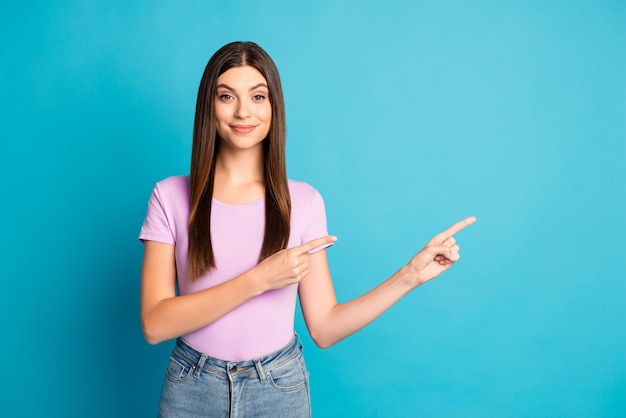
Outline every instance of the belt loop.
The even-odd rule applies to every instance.
[[[294,331],[296,342],[298,345],[301,351],[303,350],[303,345],[302,341],[299,336],[297,332]]]
[[[202,354],[195,367],[194,376],[196,378],[198,378],[204,366],[206,360],[208,356],[206,354]]]
[[[261,361],[259,358],[257,358],[253,360],[258,374],[261,381],[261,382],[265,382],[266,380],[266,376],[262,366]]]

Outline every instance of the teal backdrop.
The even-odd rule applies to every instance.
[[[195,95],[206,61],[221,45],[234,40],[255,40],[273,56],[281,72],[288,110],[288,176],[311,183],[325,197],[330,231],[340,239],[328,252],[338,298],[345,301],[370,289],[406,262],[434,233],[471,214],[479,221],[458,235],[463,258],[452,270],[406,297],[369,327],[326,351],[313,345],[298,311],[297,328],[302,335],[311,376],[315,417],[625,417],[626,413],[626,1],[313,1],[55,1],[3,2],[0,8],[1,257],[4,289],[0,294],[3,388],[0,392],[0,417],[154,417],[171,341],[153,347],[144,342],[139,323],[139,277],[143,246],[136,240],[153,184],[164,177],[188,173]]]

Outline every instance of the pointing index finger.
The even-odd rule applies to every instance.
[[[474,216],[470,216],[459,222],[453,225],[439,235],[445,238],[444,239],[452,236],[460,231],[466,227],[472,224],[477,220]]]
[[[326,237],[321,237],[307,242],[298,247],[299,249],[299,253],[303,254],[325,245],[334,243],[338,238],[335,236],[324,236]]]

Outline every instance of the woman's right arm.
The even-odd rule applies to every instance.
[[[175,247],[168,244],[151,241],[144,241],[144,254],[141,277],[141,322],[145,338],[151,345],[184,335],[209,325],[227,313],[233,310],[250,299],[269,290],[281,288],[298,282],[308,274],[310,255],[308,251],[334,241],[335,237],[322,237],[301,246],[281,251],[268,258],[250,270],[226,282],[204,290],[181,296],[175,294],[176,269],[175,258]]]
[[[175,247],[171,245],[152,241],[144,241],[144,254],[141,277],[141,320],[143,332],[146,339],[151,345],[186,334],[208,325],[253,297],[259,294],[259,287],[254,280],[250,280],[247,272],[224,283],[201,291],[181,296],[176,296],[175,291],[176,272],[175,257]]]

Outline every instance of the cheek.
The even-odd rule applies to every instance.
[[[226,119],[227,119],[228,114],[227,113],[223,106],[216,106],[215,109],[215,117],[218,122],[218,123],[223,121]]]
[[[262,119],[265,121],[265,136],[269,133],[271,125],[272,119],[272,114],[271,107],[267,107],[269,108],[264,111]]]
[[[268,104],[267,106],[263,106],[262,110],[261,108],[260,111],[259,116],[261,117],[269,123],[271,120],[272,116],[272,112],[271,105]]]

